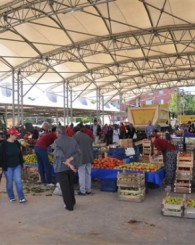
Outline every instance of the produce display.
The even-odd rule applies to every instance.
[[[163,215],[168,216],[172,216],[183,217],[184,211],[184,198],[176,196],[172,196],[168,195],[163,199],[162,205],[162,209],[161,211]]]
[[[113,169],[117,167],[118,166],[126,164],[121,160],[114,158],[106,157],[108,158],[103,158],[95,159],[92,166],[93,168],[106,169]]]
[[[185,158],[183,157],[191,158],[192,156],[192,154],[190,153],[186,153],[180,152],[179,154],[178,152],[178,157],[182,157]]]
[[[190,199],[192,198],[186,200],[186,204],[187,208],[195,208],[195,199]]]
[[[195,199],[189,198],[187,198],[185,202],[184,211],[184,217],[189,218],[195,218]]]
[[[176,205],[182,205],[183,203],[183,198],[181,197],[176,197],[170,196],[168,195],[165,199],[165,204]]]
[[[33,164],[37,163],[37,159],[36,154],[32,153],[34,154],[29,154],[24,156],[23,159],[24,157],[24,162],[29,164]],[[53,162],[53,154],[51,153],[48,154],[49,162],[51,165]]]
[[[155,172],[159,170],[160,168],[161,167],[153,163],[144,163],[138,162],[134,162],[132,163],[123,165],[116,167],[115,168],[115,169],[122,170],[140,171],[145,172]]]

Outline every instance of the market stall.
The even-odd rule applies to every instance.
[[[92,172],[91,174],[92,178],[97,179],[111,179],[116,180],[117,178],[117,174],[120,173],[124,172],[124,171],[125,170],[109,169],[98,169],[92,168]],[[165,175],[165,170],[163,167],[161,168],[155,172],[145,172],[145,179],[147,183],[152,183],[160,187],[162,186],[164,177]],[[126,170],[125,172],[130,173],[135,173],[139,172],[142,173],[139,171],[134,171]]]

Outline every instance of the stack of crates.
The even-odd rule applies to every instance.
[[[117,181],[118,193],[119,200],[123,200],[133,202],[142,202],[145,198],[145,174],[143,173],[118,173],[117,177]]]
[[[192,153],[178,153],[177,160],[177,166],[175,179],[174,188],[174,192],[179,193],[191,193],[192,187],[191,189],[192,184],[193,170],[193,158],[194,158]]]
[[[174,144],[178,152],[183,152],[184,150],[184,138],[182,137],[172,137],[171,142],[173,144]]]
[[[195,150],[195,137],[185,137],[185,148],[186,152],[194,152]]]
[[[151,141],[147,139],[144,139],[142,142],[143,146],[143,150],[142,161],[145,162],[149,162],[150,157],[152,150],[152,148]]]

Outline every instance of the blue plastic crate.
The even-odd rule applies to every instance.
[[[117,190],[117,180],[115,179],[101,179],[101,183],[100,188],[101,191],[110,192],[116,192]]]
[[[125,151],[125,149],[123,148],[110,148],[108,152],[108,156],[111,157],[116,158],[121,160],[125,158],[126,158]]]
[[[129,163],[134,162],[139,162],[139,154],[134,154],[136,155],[131,155],[129,158]]]

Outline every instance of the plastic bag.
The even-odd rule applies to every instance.
[[[133,139],[137,139],[137,134],[135,133],[134,132]]]

